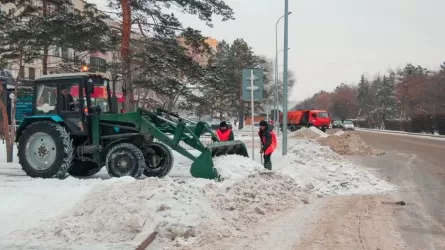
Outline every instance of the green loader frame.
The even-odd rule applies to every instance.
[[[219,175],[213,164],[213,157],[229,154],[236,154],[248,157],[246,146],[242,141],[220,142],[207,122],[194,122],[162,109],[151,110],[138,108],[136,112],[118,113],[116,91],[111,92],[111,82],[101,75],[83,72],[84,73],[60,74],[44,76],[34,82],[34,105],[32,116],[24,118],[17,130],[18,154],[22,168],[29,176],[45,178],[62,178],[69,174],[77,176],[88,176],[98,173],[105,165],[109,174],[114,177],[131,176],[138,178],[143,174],[149,177],[162,177],[168,174],[172,168],[174,160],[171,149],[193,161],[190,172],[193,177],[211,179],[218,179]],[[93,107],[92,102],[97,87],[106,87],[107,94],[106,110],[99,106]],[[205,145],[199,140],[202,134],[210,134],[213,143]],[[199,155],[195,155],[181,146],[181,141],[198,151]],[[72,96],[73,89],[77,89],[77,101]]]

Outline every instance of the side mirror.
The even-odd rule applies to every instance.
[[[118,112],[118,98],[114,96],[113,98],[113,95],[110,99],[110,113],[117,114]]]
[[[87,81],[86,90],[86,91],[89,95],[94,94],[94,83],[92,79],[90,79]]]

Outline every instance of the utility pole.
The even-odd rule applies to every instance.
[[[285,0],[285,7],[284,14],[285,12],[284,23],[284,52],[283,75],[283,126],[282,153],[283,156],[287,154],[287,128],[288,120],[287,122],[288,109],[287,105],[288,100],[287,96],[288,92],[288,51],[288,25],[289,7],[288,0]]]
[[[278,19],[276,23],[275,33],[275,43],[276,45],[275,60],[275,107],[274,126],[275,124],[277,131],[277,136],[279,136],[279,133],[280,127],[278,123],[279,119],[279,115],[278,108],[279,110],[279,105],[278,90],[279,92],[278,83],[278,53],[279,55],[278,46],[278,25],[281,19],[282,19],[286,16],[284,15]],[[287,12],[289,16],[292,12]]]

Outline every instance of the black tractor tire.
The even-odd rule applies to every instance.
[[[322,127],[321,130],[322,132],[326,132],[326,128],[324,127]]]
[[[146,166],[143,172],[145,176],[150,177],[157,177],[161,178],[165,176],[170,172],[172,168],[174,163],[174,159],[173,154],[171,150],[168,146],[163,143],[159,142],[147,142],[141,147],[142,153],[143,151]]]
[[[144,156],[141,150],[136,146],[130,143],[119,143],[112,146],[107,154],[106,161],[106,167],[109,175],[113,177],[117,177],[130,176],[137,179],[141,176],[145,167],[145,163]]]
[[[72,163],[74,155],[74,149],[72,140],[65,128],[58,124],[47,121],[41,121],[30,125],[25,129],[19,139],[18,148],[18,158],[24,172],[29,176],[39,178],[65,178]],[[48,163],[49,161],[53,163]]]
[[[72,165],[68,171],[69,174],[73,176],[80,177],[86,177],[94,175],[98,173],[102,168],[102,166],[101,166],[95,162],[89,161],[83,161],[79,159],[74,159]]]

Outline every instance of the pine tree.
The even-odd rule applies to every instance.
[[[357,102],[359,106],[360,111],[359,112],[359,116],[361,115],[360,113],[364,113],[366,114],[369,109],[369,85],[368,81],[364,75],[362,73],[360,81],[358,85],[358,89]]]
[[[124,84],[126,85],[126,105],[130,109],[132,109],[133,92],[132,71],[131,49],[132,45],[130,41],[131,29],[131,24],[137,24],[141,35],[148,37],[156,37],[173,38],[177,36],[180,32],[184,31],[182,24],[171,11],[172,8],[187,13],[197,16],[209,26],[212,26],[212,20],[215,15],[222,16],[222,21],[233,19],[233,11],[223,0],[189,0],[191,1],[175,0],[133,1],[128,0],[108,0],[109,6],[113,9],[117,9],[122,10],[118,13],[122,18],[122,31],[121,48],[122,72]]]
[[[374,111],[375,114],[378,115],[378,119],[380,123],[380,128],[383,129],[385,128],[385,121],[390,118],[394,115],[396,106],[395,89],[394,84],[395,86],[395,73],[391,73],[388,77],[384,75],[381,81],[379,77],[377,82],[378,90],[377,89],[378,107]]]
[[[134,87],[155,91],[158,95],[165,96],[168,100],[166,104],[168,110],[171,110],[182,98],[185,102],[181,104],[182,108],[191,108],[186,102],[190,102],[189,104],[201,102],[200,98],[194,94],[190,87],[199,87],[211,77],[208,73],[207,67],[196,62],[188,52],[189,47],[195,54],[206,55],[209,53],[209,48],[202,43],[204,39],[198,31],[188,29],[180,35],[186,42],[187,47],[180,43],[177,38],[162,37],[145,38],[133,41],[133,48],[132,61],[134,73]]]

